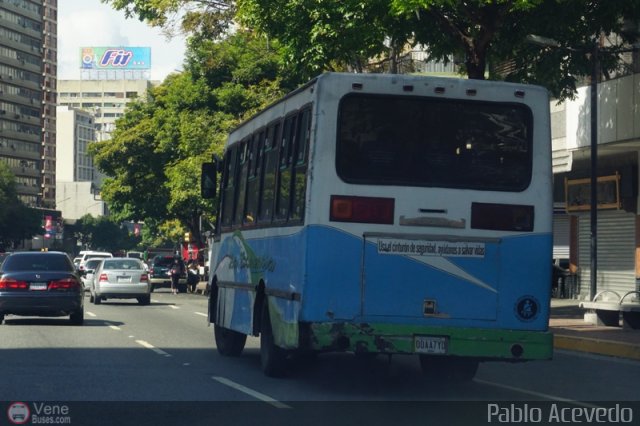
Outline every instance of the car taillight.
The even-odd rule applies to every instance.
[[[106,273],[102,273],[100,276],[98,281],[101,282],[108,282],[108,277]]]
[[[80,282],[76,279],[71,277],[70,278],[66,278],[58,280],[51,281],[49,285],[49,290],[72,290],[81,288]]]
[[[387,224],[394,224],[394,210],[395,200],[392,198],[347,196],[331,195],[330,221]]]
[[[28,283],[25,281],[19,281],[14,279],[8,278],[1,278],[0,281],[0,290],[15,290],[28,289]]]
[[[149,277],[148,274],[142,274],[140,278],[141,283],[142,282],[146,282],[144,281],[148,282],[149,281]]]
[[[476,229],[482,229],[508,231],[517,231],[532,232],[534,228],[534,207],[530,205],[497,204],[487,203],[477,203],[473,202],[471,210],[471,228]]]

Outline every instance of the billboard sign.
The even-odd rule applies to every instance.
[[[81,69],[108,70],[147,70],[151,68],[151,47],[80,47]]]

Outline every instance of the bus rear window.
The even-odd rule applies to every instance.
[[[522,104],[440,99],[420,97],[403,97],[357,94],[350,94],[342,99],[339,107],[337,151],[336,163],[338,175],[346,182],[360,184],[438,187],[502,191],[521,191],[529,187],[532,171],[532,115],[530,109]]]

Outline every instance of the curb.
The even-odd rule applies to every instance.
[[[554,349],[560,349],[592,353],[601,355],[605,355],[618,357],[636,360],[640,360],[640,346],[632,344],[624,343],[601,339],[585,338],[579,338],[571,336],[554,334]]]

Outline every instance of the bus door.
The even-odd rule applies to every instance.
[[[483,320],[494,321],[497,316],[499,289],[499,263],[500,241],[496,239],[480,239],[455,237],[371,233],[364,236],[364,256],[362,276],[362,313],[365,318],[372,316],[447,319]]]

